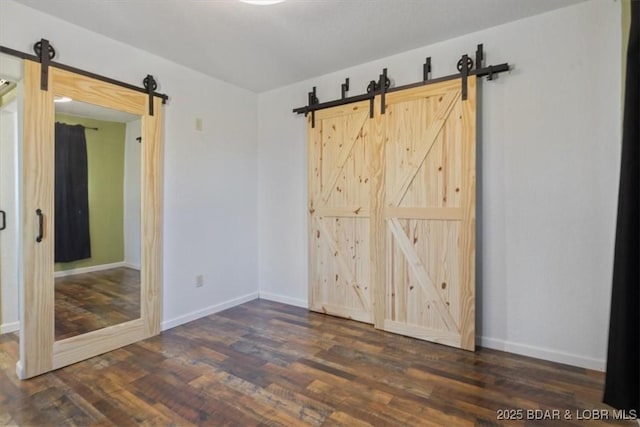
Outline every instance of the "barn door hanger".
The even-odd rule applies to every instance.
[[[319,103],[318,99],[316,95],[316,88],[315,85],[312,89],[312,91],[308,93],[308,105],[311,106],[317,105]],[[315,109],[311,110],[311,116],[312,128],[315,128]],[[305,112],[305,117],[307,114],[307,112]],[[348,83],[348,78],[347,80],[347,85]],[[344,94],[344,90],[343,88],[343,92]]]
[[[47,39],[42,39],[34,44],[33,49],[35,53],[38,58],[41,65],[41,90],[46,91],[48,90],[48,71],[51,60],[55,57],[56,53],[53,47]]]
[[[483,44],[478,44],[475,55],[475,70],[474,67],[474,61],[466,54],[462,55],[461,59],[457,62],[457,68],[461,75],[462,83],[461,94],[462,100],[466,100],[468,95],[467,82],[469,76],[472,75],[479,77],[487,76],[487,80],[492,80],[497,77],[497,73],[509,70],[508,64],[503,64],[496,66],[489,66],[485,68],[482,66],[484,58]]]
[[[53,67],[123,87],[136,91],[145,93],[149,95],[149,114],[153,116],[153,97],[160,97],[164,105],[168,99],[167,95],[156,92],[158,86],[153,76],[147,75],[143,81],[144,88],[133,85],[80,69],[56,62],[52,61],[56,55],[56,51],[49,41],[44,38],[34,44],[33,49],[35,55],[23,52],[0,45],[0,53],[6,54],[26,60],[37,62],[41,64],[41,90],[48,91],[48,86],[49,68]]]
[[[367,92],[373,96],[370,100],[370,118],[374,118],[374,98],[377,93],[381,96],[381,114],[385,114],[385,96],[392,83],[390,79],[387,74],[387,68],[384,68],[382,74],[379,75],[378,81],[371,80],[367,88]]]
[[[337,100],[320,103],[317,95],[317,90],[315,85],[308,94],[308,101],[307,106],[294,109],[294,112],[306,115],[311,114],[311,122],[312,128],[315,128],[315,111],[336,106],[367,100],[370,102],[370,117],[374,118],[374,102],[375,96],[380,95],[383,101],[381,108],[382,115],[385,111],[384,98],[386,93],[392,85],[392,81],[388,76],[386,67],[384,68],[377,81],[371,80],[368,85],[364,94],[351,97],[346,97],[350,87],[350,81],[348,77],[341,85],[341,98]]]
[[[431,57],[427,57],[422,67],[423,80],[418,82],[393,88],[386,67],[379,76],[378,81],[370,80],[365,94],[348,97],[346,95],[349,89],[349,78],[341,86],[341,99],[320,103],[316,94],[316,87],[313,88],[313,92],[309,92],[308,105],[292,109],[294,113],[307,115],[312,113],[312,127],[315,127],[315,111],[356,102],[368,100],[370,104],[370,117],[373,117],[373,105],[375,96],[380,95],[381,99],[381,114],[385,114],[385,98],[387,93],[460,78],[462,81],[461,98],[466,101],[468,94],[468,80],[470,76],[482,77],[486,76],[488,80],[493,80],[500,73],[509,71],[510,67],[508,63],[487,66],[483,66],[484,56],[483,44],[478,44],[475,54],[475,61],[467,54],[463,54],[457,65],[458,73],[433,79],[431,75]]]

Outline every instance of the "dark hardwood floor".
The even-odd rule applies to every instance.
[[[630,421],[581,421],[575,417],[592,414],[594,410],[611,409],[600,403],[604,376],[596,372],[486,349],[471,353],[379,331],[368,325],[308,312],[303,309],[263,300],[256,300],[167,331],[158,336],[27,381],[19,381],[14,374],[19,342],[14,334],[0,336],[0,425],[62,425],[131,426],[135,425],[332,426],[372,426],[575,425],[638,425]],[[559,410],[563,419],[504,421],[497,418],[507,409],[522,412],[526,419],[528,409]],[[518,417],[519,412],[506,413]]]
[[[140,318],[140,270],[123,267],[105,270],[55,278],[55,339],[60,340],[113,325]]]

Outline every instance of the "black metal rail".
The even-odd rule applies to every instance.
[[[463,55],[458,63],[458,73],[436,78],[430,78],[431,68],[431,58],[427,56],[423,69],[423,80],[418,82],[390,88],[390,81],[387,75],[387,68],[384,69],[377,82],[372,80],[367,87],[367,93],[348,97],[346,96],[349,86],[349,79],[347,78],[341,87],[342,98],[319,103],[315,86],[308,95],[309,102],[306,106],[294,108],[293,113],[308,115],[312,113],[312,127],[315,127],[315,111],[363,101],[370,101],[370,117],[373,117],[373,101],[376,96],[381,96],[381,114],[385,114],[385,104],[384,99],[386,94],[404,90],[456,79],[462,79],[462,100],[467,98],[467,80],[469,76],[486,77],[491,81],[499,74],[510,70],[509,63],[505,63],[483,67],[482,64],[484,57],[483,45],[479,44],[476,51],[474,68],[474,62],[467,54]]]
[[[34,49],[39,55],[30,54],[13,49],[4,46],[0,46],[0,52],[12,56],[31,61],[42,63],[44,68],[50,66],[115,85],[153,96],[158,97],[162,99],[163,105],[169,99],[168,95],[155,92],[156,85],[152,78],[147,80],[150,76],[145,77],[146,82],[154,89],[151,91],[146,87],[140,87],[88,71],[57,62],[51,61],[55,55],[55,51],[46,39],[42,39],[34,45]],[[43,86],[47,87],[44,81]],[[43,70],[43,75],[47,73]]]

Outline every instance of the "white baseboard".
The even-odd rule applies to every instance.
[[[141,269],[141,266],[138,264],[134,264],[126,261],[124,262],[123,263],[123,267],[132,268],[130,269],[139,270]]]
[[[258,292],[254,292],[249,294],[214,305],[168,320],[162,322],[161,327],[162,330],[166,330],[180,325],[224,310],[259,298]],[[20,327],[20,322],[11,322],[11,323],[0,324],[0,334],[8,333],[18,331]]]
[[[603,372],[606,368],[606,361],[574,354],[567,353],[551,349],[538,347],[525,344],[512,342],[488,337],[477,337],[477,341],[480,346],[493,349],[545,360],[589,369]]]
[[[16,374],[19,379],[23,380],[25,379],[24,375],[24,371],[20,360],[18,360],[16,364]]]
[[[161,324],[161,328],[163,331],[189,322],[224,310],[241,304],[258,298],[259,296],[258,292],[255,292],[236,298],[217,304],[171,319],[163,321]]]
[[[58,271],[54,273],[54,277],[62,277],[93,272],[107,270],[115,268],[126,267],[134,268],[135,269],[139,269],[139,267],[135,267],[123,261],[123,262],[112,263],[86,267],[68,270]]]
[[[2,334],[19,331],[20,327],[20,323],[16,321],[17,322],[12,322],[8,323],[0,324],[0,335]]]
[[[308,308],[308,301],[301,299],[288,297],[288,296],[281,295],[268,292],[264,292],[260,291],[259,294],[260,299],[264,299],[266,300],[278,302],[294,306],[304,308]]]

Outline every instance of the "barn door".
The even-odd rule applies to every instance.
[[[158,334],[160,330],[161,250],[162,210],[162,105],[159,97],[154,97],[154,116],[149,112],[149,97],[144,93],[59,68],[48,68],[48,90],[41,90],[41,64],[25,60],[23,138],[22,213],[23,219],[22,254],[23,284],[20,305],[20,358],[16,370],[20,378],[29,378],[68,365]],[[141,199],[140,223],[142,232],[140,277],[139,317],[70,337],[55,339],[56,311],[54,261],[55,257],[55,194],[54,182],[56,165],[54,120],[56,109],[53,96],[67,96],[78,102],[89,104],[94,108],[105,108],[140,117],[142,124],[140,131],[141,139],[140,189]],[[85,307],[71,307],[75,311],[81,313]],[[100,309],[108,312],[112,306],[106,305]]]
[[[315,126],[308,125],[309,215],[309,301],[311,310],[371,323],[373,322],[372,291],[370,284],[370,256],[369,252],[370,232],[370,196],[369,169],[370,133],[369,105],[365,102],[318,111],[315,115]]]
[[[377,259],[376,263],[384,263],[386,269],[384,289],[384,313],[380,327],[388,331],[470,350],[474,350],[475,322],[475,154],[476,98],[475,77],[468,80],[468,100],[461,100],[461,84],[459,79],[387,94],[387,111],[383,117],[385,140],[385,168],[384,236],[374,237],[384,240],[385,260]]]
[[[316,112],[315,126],[308,125],[310,283],[309,300],[311,310],[372,323],[379,329],[471,350],[475,347],[475,170],[476,80],[472,76],[468,80],[468,98],[463,101],[460,79],[388,93],[386,97],[386,114],[380,114],[380,96],[375,99],[375,119],[369,119],[369,103],[350,104]]]

